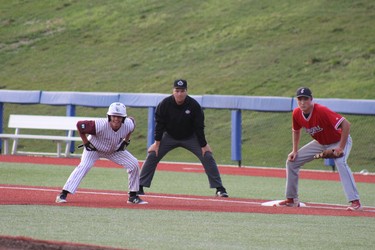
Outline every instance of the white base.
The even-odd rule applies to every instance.
[[[273,207],[274,206],[278,206],[276,205],[282,201],[284,200],[273,200],[275,201],[270,201],[262,203],[261,202],[261,206],[269,206]],[[300,203],[300,207],[306,207],[306,204],[301,202]]]

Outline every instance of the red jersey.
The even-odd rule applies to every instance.
[[[338,128],[342,122],[345,118],[326,107],[322,105],[314,103],[314,106],[311,112],[306,119],[301,109],[299,108],[294,109],[292,117],[293,119],[293,130],[299,130],[304,127],[306,131],[309,134],[322,145],[326,145],[336,143],[340,141],[341,137],[341,129]]]

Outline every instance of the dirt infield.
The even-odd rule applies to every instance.
[[[59,250],[127,250],[122,248],[116,248],[97,246],[92,245],[82,244],[63,242],[52,241],[38,240],[26,237],[0,236],[0,250],[22,250],[26,249],[31,250],[50,250],[54,249]]]
[[[287,214],[313,215],[324,216],[348,216],[375,217],[375,208],[371,207],[367,207],[362,211],[356,212],[350,211],[346,211],[346,206],[339,205],[325,204],[306,203],[307,207],[296,208],[276,207],[266,207],[261,205],[265,200],[230,198],[222,198],[202,196],[159,194],[151,193],[142,197],[150,203],[146,205],[142,205],[126,204],[127,192],[81,189],[74,195],[69,196],[68,203],[58,204],[54,202],[56,197],[60,190],[56,188],[0,185],[1,194],[0,201],[0,205],[37,205],[60,206],[90,207],[101,208],[136,209],[195,211],[221,212],[230,213],[236,212],[241,213]]]

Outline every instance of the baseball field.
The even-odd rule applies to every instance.
[[[0,228],[1,242],[29,244],[62,245],[76,243],[72,247],[108,247],[126,249],[288,249],[292,248],[309,249],[341,249],[347,247],[357,249],[370,249],[375,242],[373,235],[375,228],[375,175],[362,175],[356,172],[355,176],[364,206],[364,211],[346,211],[346,203],[337,173],[302,170],[300,185],[301,199],[307,207],[293,208],[286,208],[262,206],[264,202],[283,198],[285,175],[284,169],[241,168],[230,166],[219,166],[224,182],[230,195],[229,199],[213,197],[214,192],[207,187],[207,181],[202,166],[195,164],[167,163],[160,164],[152,187],[146,190],[144,198],[150,203],[146,205],[132,205],[126,203],[127,173],[107,160],[99,160],[83,181],[78,192],[68,197],[68,204],[56,204],[54,200],[64,182],[79,160],[42,157],[12,156],[0,156],[1,181],[0,214],[2,223]]]
[[[309,86],[317,98],[375,99],[375,4],[373,0],[282,0],[253,1],[249,0],[141,0],[60,0],[16,1],[0,0],[0,89],[25,90],[130,93],[171,93],[172,80],[185,77],[189,83],[189,95],[293,96],[297,88],[303,85]],[[291,150],[291,113],[243,111],[243,169],[225,164],[232,164],[230,148],[230,110],[206,109],[206,136],[212,148],[230,198],[216,198],[208,185],[207,177],[194,156],[182,149],[175,150],[162,159],[176,164],[163,163],[158,168],[151,188],[146,190],[144,198],[150,204],[139,206],[127,204],[127,175],[124,170],[105,161],[99,161],[84,179],[76,195],[69,196],[67,204],[56,204],[53,200],[80,159],[61,159],[42,157],[0,156],[0,249],[260,249],[373,249],[375,244],[375,171],[374,116],[344,115],[352,124],[353,149],[349,160],[364,207],[364,211],[352,212],[344,211],[347,204],[338,176],[320,161],[314,161],[304,166],[300,181],[300,199],[308,206],[299,208],[264,207],[261,203],[284,198],[286,156]],[[36,105],[23,105],[16,103],[4,103],[3,129],[5,133],[15,133],[7,127],[9,114],[66,115],[66,106]],[[129,150],[140,160],[145,160],[147,133],[147,109],[128,107],[129,113],[137,119],[137,126]],[[55,142],[20,141],[20,149],[44,152],[55,151]],[[105,117],[106,108],[77,107],[76,116]],[[358,172],[366,168],[371,174],[363,175]],[[301,144],[310,140],[310,136],[304,135]]]

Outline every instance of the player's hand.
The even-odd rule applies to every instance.
[[[83,145],[85,146],[85,147],[87,151],[97,151],[96,147],[89,141]]]
[[[206,152],[211,152],[212,154],[212,151],[209,145],[210,144],[206,144],[206,146],[204,147],[202,147],[202,154],[203,158]]]
[[[333,153],[336,157],[340,157],[338,156],[343,155],[343,149],[339,147],[336,147],[333,152]]]
[[[148,149],[148,153],[153,152],[155,152],[156,156],[158,156],[159,144],[155,143],[151,145]]]
[[[122,142],[117,150],[118,151],[122,151],[126,150],[127,147],[130,143],[130,139],[128,140],[124,139],[126,140],[123,140]]]
[[[289,153],[288,157],[288,161],[294,162],[296,158],[298,153],[293,151],[294,152]]]

